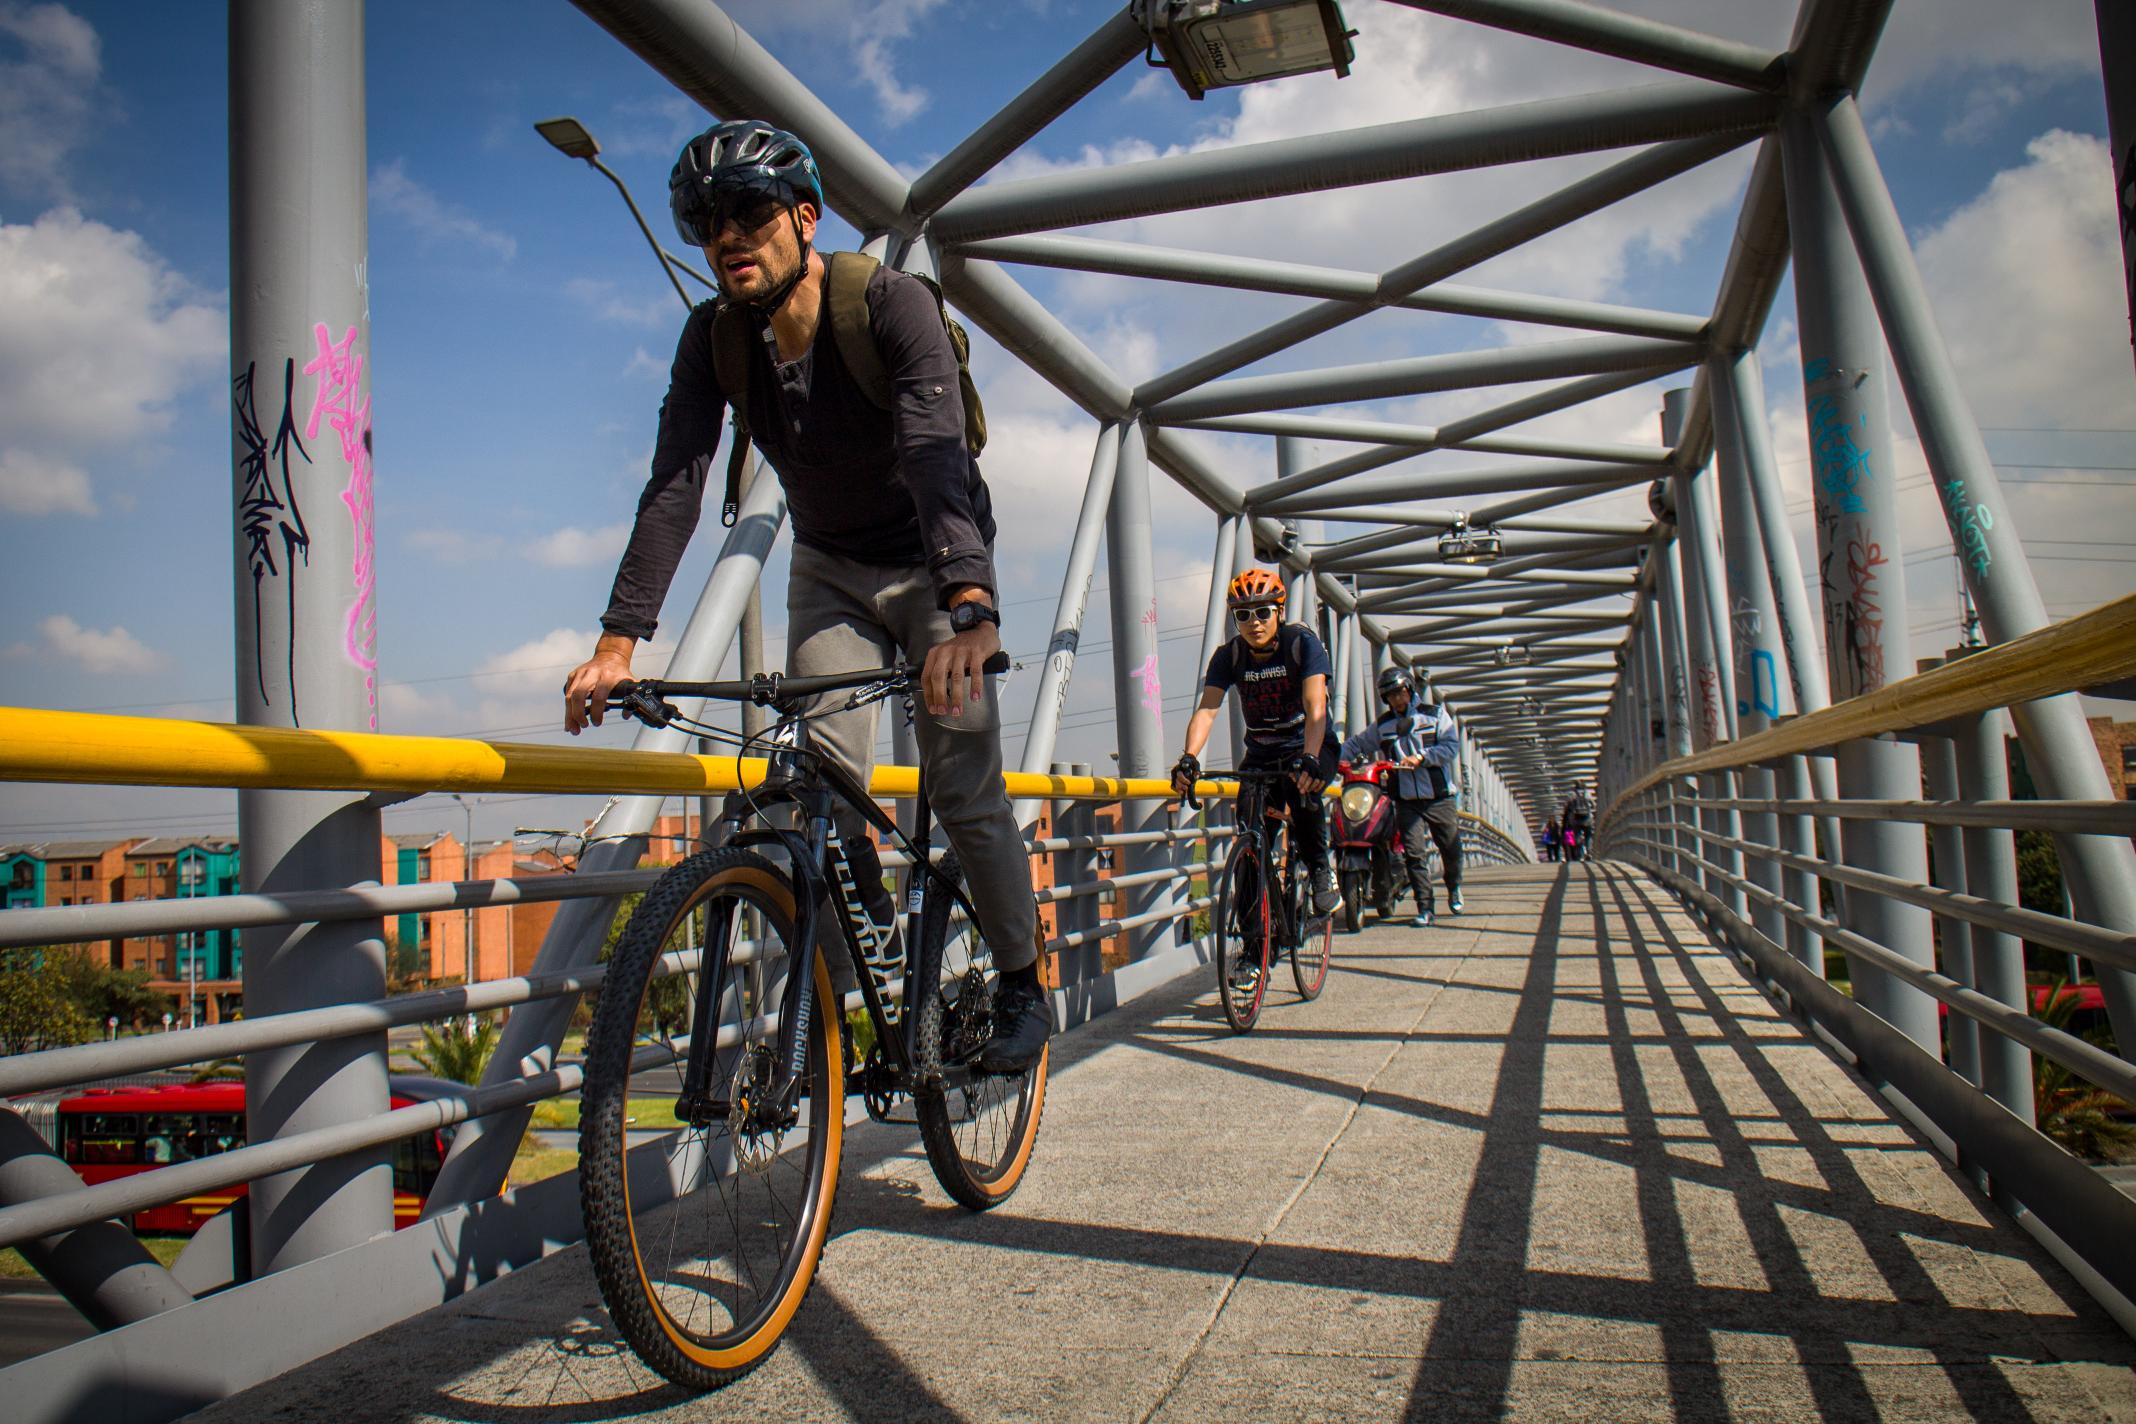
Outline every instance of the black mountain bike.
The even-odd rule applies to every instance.
[[[1237,832],[1223,871],[1212,923],[1217,949],[1215,966],[1224,1015],[1234,1031],[1244,1034],[1255,1025],[1265,998],[1273,961],[1288,953],[1297,990],[1304,1000],[1317,998],[1328,973],[1333,932],[1332,916],[1312,916],[1308,903],[1309,877],[1291,842],[1288,810],[1271,805],[1270,791],[1277,783],[1290,781],[1290,772],[1271,770],[1205,771],[1211,779],[1234,778],[1240,783],[1236,804]],[[1198,804],[1190,795],[1185,801],[1190,808]]]
[[[934,1175],[960,1205],[982,1211],[1008,1199],[1023,1178],[1040,1122],[1049,1058],[1013,1075],[984,1074],[976,1062],[991,1033],[996,974],[953,852],[930,862],[930,815],[922,786],[913,836],[904,837],[853,778],[811,747],[803,706],[816,695],[852,690],[837,711],[912,693],[918,670],[902,666],[825,677],[619,684],[608,705],[656,726],[679,724],[733,743],[741,739],[680,714],[669,698],[749,701],[778,710],[776,726],[751,740],[769,755],[765,779],[718,822],[714,845],[671,868],[644,897],[613,951],[588,1037],[581,1102],[581,1198],[590,1254],[605,1302],[622,1335],[651,1368],[685,1388],[712,1389],[747,1373],[771,1354],[809,1289],[829,1229],[849,1092],[878,1120],[917,1122]],[[842,802],[911,855],[903,924],[875,924],[831,812]],[[835,925],[859,989],[844,1001],[835,991],[825,921]],[[873,1038],[849,1064],[846,1038]],[[857,998],[865,1020],[849,1027],[845,1007]]]

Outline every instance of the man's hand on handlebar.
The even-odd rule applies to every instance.
[[[1171,770],[1171,784],[1175,794],[1183,800],[1191,799],[1195,784],[1200,777],[1201,769],[1198,758],[1191,754],[1183,754]]]
[[[933,716],[961,716],[967,699],[976,704],[983,696],[987,665],[1002,651],[998,633],[991,624],[982,623],[928,649],[922,672],[920,689],[922,701]]]
[[[616,685],[631,678],[631,657],[636,640],[625,635],[605,632],[598,641],[594,655],[570,673],[564,685],[566,731],[576,736],[588,725],[601,726],[610,694]]]
[[[1300,753],[1290,758],[1286,769],[1292,773],[1294,782],[1300,793],[1310,795],[1322,790],[1326,783],[1317,760]]]

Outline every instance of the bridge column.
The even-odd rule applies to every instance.
[[[1779,661],[1776,612],[1752,502],[1729,366],[1754,356],[1741,352],[1712,358],[1707,365],[1708,389],[1712,396],[1721,510],[1723,561],[1727,580],[1734,691],[1733,709],[1739,736],[1748,737],[1763,731],[1786,712]],[[1756,811],[1742,817],[1744,839],[1767,848],[1780,845],[1779,817]],[[1791,923],[1770,905],[1753,905],[1749,915],[1760,932],[1776,943],[1791,944]],[[1768,767],[1751,767],[1739,775],[1745,799],[1772,799],[1776,777]],[[1755,884],[1776,895],[1782,893],[1783,877],[1778,864],[1752,856],[1745,875]]]
[[[1155,777],[1168,765],[1162,717],[1162,689],[1159,671],[1158,613],[1154,581],[1148,466],[1142,426],[1132,421],[1123,428],[1106,532],[1113,641],[1118,773],[1123,778]],[[1164,829],[1170,820],[1162,800],[1130,800],[1122,803],[1122,829],[1129,832]],[[1130,871],[1153,870],[1173,862],[1173,847],[1123,846],[1119,862]],[[1137,886],[1115,900],[1120,912],[1131,915],[1153,907],[1165,892],[1165,887]],[[1126,936],[1131,955],[1138,959],[1157,943],[1167,927],[1160,925],[1133,930]]]
[[[1760,364],[1754,351],[1744,351],[1726,363],[1726,383],[1716,382],[1716,421],[1724,399],[1733,415],[1729,422],[1739,447],[1751,521],[1757,530],[1777,622],[1776,631],[1788,693],[1797,712],[1805,715],[1830,705],[1820,670],[1808,596],[1771,446]],[[1836,770],[1829,756],[1786,758],[1775,781],[1788,799],[1837,799]],[[1787,944],[1792,953],[1821,978],[1826,971],[1822,938],[1789,920]],[[1787,850],[1807,858],[1816,856],[1816,821],[1806,815],[1782,818]],[[1819,880],[1809,872],[1790,869],[1784,878],[1791,901],[1812,910],[1820,904]],[[1821,818],[1826,847],[1835,855],[1841,843],[1837,817]],[[1845,887],[1832,885],[1836,905],[1844,906]]]
[[[1803,362],[1830,688],[1835,702],[1878,690],[1911,666],[1905,580],[1884,378],[1885,353],[1860,265],[1854,257],[1808,114],[1794,113],[1783,122],[1782,145]],[[1838,790],[1849,799],[1912,800],[1920,795],[1920,759],[1914,747],[1900,743],[1863,740],[1838,748]],[[1918,825],[1849,820],[1840,829],[1839,850],[1844,862],[1916,884],[1927,882],[1926,838]],[[1856,1000],[1932,1053],[1941,1052],[1938,1019],[1934,1000],[1865,963],[1849,961]],[[1844,902],[1847,926],[1925,968],[1934,964],[1928,911],[1868,893],[1855,893]]]
[[[1961,720],[1953,736],[1958,796],[1968,802],[2007,800],[2009,796],[2006,743],[2011,728],[2008,713],[1998,710]],[[2013,832],[2004,828],[1968,827],[1961,833],[1968,893],[2004,906],[2020,903]],[[2034,1120],[2033,1055],[2029,1049],[2004,1033],[1981,1034],[1980,1085],[1989,1096],[2029,1125]],[[1976,989],[2009,1007],[2029,1012],[2021,941],[2012,934],[1985,926],[1973,925],[1970,940]]]
[[[1685,606],[1682,594],[1678,541],[1672,537],[1656,548],[1658,624],[1668,761],[1687,756],[1692,752],[1689,658],[1684,631]],[[1663,841],[1673,849],[1664,853],[1665,860],[1676,873],[1701,879],[1685,861],[1680,853],[1693,838],[1679,835],[1675,825],[1680,817],[1693,814],[1696,808],[1678,804],[1684,793],[1680,778],[1668,781],[1658,790],[1665,799]]]
[[[1026,773],[1042,773],[1050,767],[1063,707],[1069,689],[1100,541],[1113,492],[1121,442],[1121,426],[1109,422],[1100,428],[1078,520],[1072,539],[1048,649],[1025,739],[1019,768]],[[1015,807],[1018,823],[1027,827],[1038,806],[1035,800],[1026,800]]]
[[[1673,477],[1685,564],[1687,623],[1692,658],[1695,750],[1702,750],[1735,737],[1734,676],[1728,652],[1728,601],[1724,585],[1712,492],[1714,480],[1704,468],[1678,470]],[[1701,853],[1719,869],[1705,878],[1708,890],[1740,917],[1746,913],[1746,896],[1722,877],[1742,873],[1741,853],[1702,841]],[[1678,444],[1690,390],[1679,388],[1664,394],[1663,440],[1670,449]],[[1708,833],[1737,839],[1740,819],[1732,809],[1701,807],[1700,825]],[[1733,772],[1703,774],[1699,779],[1701,800],[1733,797],[1738,781]]]
[[[1992,642],[2010,641],[2047,625],[2047,614],[1999,480],[1962,393],[1853,98],[1843,95],[1826,110],[1794,120],[1796,133],[1806,128],[1804,160],[1815,159],[1819,140],[1865,272],[1876,313],[1891,337],[1892,355],[1940,500],[1963,578]],[[2042,796],[2055,799],[2114,799],[2114,794],[2086,725],[2077,693],[2069,693],[2009,709]],[[2121,838],[2059,834],[2054,839],[2077,918],[2114,930],[2136,931],[2136,850]],[[2099,963],[2094,969],[2118,1043],[2136,1045],[2136,975]]]
[[[363,5],[317,0],[235,0],[229,10],[232,264],[231,337],[234,467],[237,720],[248,725],[375,731],[377,708],[367,256]],[[243,890],[261,894],[377,881],[380,814],[364,797],[335,792],[239,791]],[[390,1156],[375,1149],[260,1179],[250,1187],[251,1258],[258,1275],[320,1257],[392,1230]],[[381,1114],[389,1107],[384,1032],[247,1055],[248,1138],[256,1142]],[[243,974],[246,1010],[254,1016],[381,998],[386,988],[382,921],[370,920],[247,930]]]

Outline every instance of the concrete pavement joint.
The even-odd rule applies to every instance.
[[[1350,1104],[1343,1117],[1321,1149],[1313,1165],[1277,1211],[1273,1220],[1256,1238],[1242,1262],[1223,1286],[1210,1312],[1147,1410],[1138,1417],[1137,1424],[1147,1424],[1167,1403],[1202,1352],[1225,1309],[1272,1234],[1320,1176],[1329,1157],[1355,1119],[1389,1065],[1434,1008],[1452,980],[1439,981],[1401,1038],[1393,1042]],[[1473,937],[1471,951],[1464,951],[1452,970],[1456,975],[1472,955]]]

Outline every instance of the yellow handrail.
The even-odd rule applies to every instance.
[[[1623,791],[1611,808],[1665,780],[1705,772],[1726,770],[2037,700],[2136,675],[2136,593],[2073,618],[1750,736],[1663,764]]]
[[[764,759],[339,731],[287,729],[20,708],[0,708],[0,781],[402,792],[452,791],[692,795],[727,792],[760,783],[766,768]],[[1011,797],[1104,800],[1171,797],[1170,781],[1154,778],[1071,777],[1011,772],[1003,777]],[[870,790],[883,798],[915,795],[919,773],[913,767],[881,766],[875,769]],[[1235,795],[1234,782],[1198,782],[1197,795]]]

